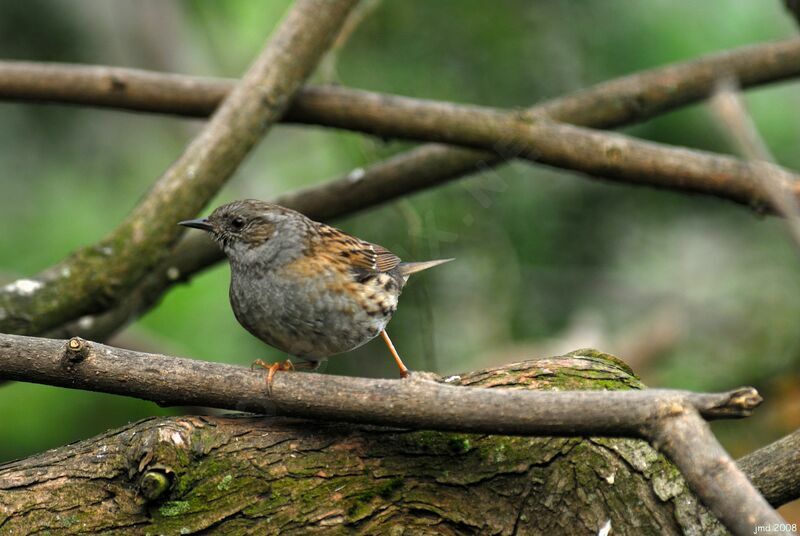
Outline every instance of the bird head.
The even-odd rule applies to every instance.
[[[269,260],[271,252],[287,249],[294,242],[298,242],[298,228],[303,227],[302,223],[305,217],[298,213],[280,206],[256,200],[249,199],[232,202],[218,207],[208,217],[179,222],[180,225],[205,231],[218,243],[225,254],[233,263],[263,262]]]

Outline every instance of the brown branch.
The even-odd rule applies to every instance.
[[[768,501],[774,506],[779,506],[800,498],[800,441],[800,428],[791,434],[753,452],[739,459],[738,464]]]
[[[310,73],[336,34],[355,0],[298,0],[241,81],[230,93],[205,127],[157,182],[124,222],[99,244],[80,250],[61,263],[30,279],[21,280],[0,289],[0,330],[27,333],[40,332],[81,315],[106,308],[130,290],[164,255],[181,234],[174,222],[193,216],[205,205],[232,174],[249,151],[272,124],[281,116],[294,92]]]
[[[0,378],[132,396],[166,405],[195,405],[290,416],[408,428],[516,435],[599,435],[646,438],[663,447],[687,477],[688,483],[728,528],[744,535],[743,525],[781,522],[779,516],[767,505],[709,433],[698,428],[691,415],[709,418],[744,417],[762,401],[753,388],[742,388],[726,393],[706,394],[654,389],[635,391],[527,391],[500,389],[474,389],[451,386],[421,376],[410,380],[383,380],[298,373],[277,375],[268,394],[263,372],[254,372],[241,367],[124,350],[75,338],[65,341],[0,334]],[[754,514],[743,521],[733,513],[742,508]],[[703,449],[711,453],[708,457],[696,454]],[[733,486],[738,490],[734,495],[725,495]]]
[[[759,206],[770,204],[756,184],[760,169],[738,159],[711,153],[638,140],[632,137],[553,122],[533,114],[520,114],[484,107],[461,105],[396,96],[365,94],[358,109],[348,109],[344,101],[337,103],[330,101],[329,119],[336,124],[339,117],[341,126],[379,136],[449,143],[483,149],[488,164],[498,155],[523,158],[535,162],[580,172],[618,182],[706,194],[748,205]],[[800,186],[794,184],[785,186],[795,197],[800,193]],[[791,172],[777,168],[786,177],[795,177]]]
[[[69,104],[196,117],[209,117],[236,84],[236,80],[204,78],[134,69],[86,65],[0,60],[0,98],[14,101]]]
[[[698,101],[710,95],[719,79],[727,76],[734,77],[744,88],[788,79],[800,75],[800,38],[785,41],[748,46],[646,71],[596,85],[573,94],[540,104],[530,109],[556,120],[599,128],[610,128],[643,120],[683,105]],[[197,117],[205,117],[211,114],[234,84],[235,80],[158,73],[126,68],[30,62],[0,61],[0,98],[22,101],[64,103]],[[326,116],[326,107],[317,108],[316,103],[325,101],[328,87],[307,87],[298,91],[283,120],[329,126]],[[354,91],[350,96],[349,107],[358,107],[360,95]],[[341,100],[343,90],[339,89],[333,98]]]
[[[691,488],[712,510],[728,529],[735,534],[754,534],[755,527],[784,523],[782,519],[752,484],[715,438],[708,425],[693,407],[665,405],[655,427],[649,437],[653,440],[654,446],[668,456],[679,469]]]
[[[747,416],[762,400],[753,388],[744,388],[721,394],[699,394],[680,391],[656,390],[621,392],[578,391],[573,393],[462,389],[419,377],[411,381],[370,379],[305,373],[275,375],[270,396],[267,392],[264,372],[237,366],[138,352],[73,338],[68,341],[0,334],[0,378],[130,396],[153,401],[163,406],[188,405],[362,423],[483,433],[580,435],[605,434],[640,437],[662,403],[689,405],[709,419]]]

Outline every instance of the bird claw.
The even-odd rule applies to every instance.
[[[284,361],[271,364],[267,363],[260,359],[256,359],[251,365],[251,371],[256,367],[267,369],[266,381],[269,395],[272,396],[272,384],[274,376],[277,371],[291,371],[295,369],[293,363],[288,359]]]

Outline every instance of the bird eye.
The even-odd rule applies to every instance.
[[[245,223],[245,221],[242,217],[238,216],[231,219],[231,225],[234,229],[239,230],[243,228]]]

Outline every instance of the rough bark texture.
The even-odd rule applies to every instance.
[[[800,468],[800,428],[792,433],[778,440],[773,443],[743,457],[737,463],[745,472],[752,481],[758,483],[759,490],[771,504],[780,506],[800,497],[800,478],[798,478],[798,468]]]
[[[189,534],[198,532],[234,534],[336,534],[356,532],[374,534],[595,534],[610,519],[613,534],[724,534],[724,530],[690,493],[676,469],[642,440],[596,438],[533,438],[408,431],[288,419],[245,416],[191,416],[148,419],[85,441],[0,466],[0,533],[10,535],[37,533]],[[585,349],[560,358],[530,361],[447,379],[465,386],[541,389],[630,389],[642,385],[617,358]]]

